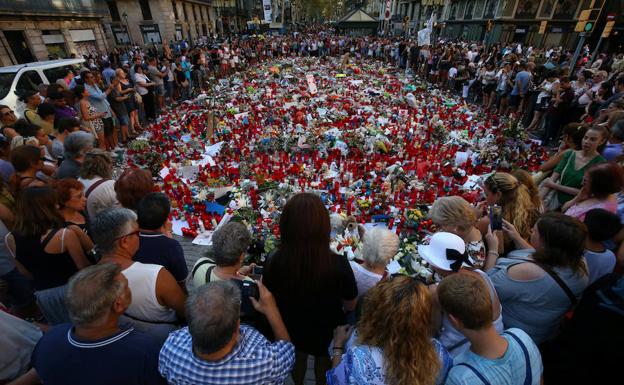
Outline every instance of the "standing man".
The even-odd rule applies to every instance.
[[[527,65],[525,62],[521,62],[518,67],[519,71],[516,75],[514,82],[514,86],[511,93],[510,103],[509,103],[511,111],[518,111],[522,112],[525,104],[525,100],[529,87],[531,77],[531,73],[527,71]]]

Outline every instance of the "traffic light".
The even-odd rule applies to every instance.
[[[600,8],[592,8],[583,10],[579,15],[579,19],[575,27],[575,32],[581,32],[590,33],[593,29],[600,14],[601,10]]]

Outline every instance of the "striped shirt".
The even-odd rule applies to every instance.
[[[295,355],[294,344],[284,341],[270,342],[256,330],[246,325],[241,325],[239,340],[237,344],[231,352],[221,360],[212,362],[202,360],[194,355],[192,345],[192,338],[187,327],[171,333],[160,351],[159,362],[159,370],[161,374],[172,385],[192,384],[196,385],[209,384],[214,385],[283,384],[294,366]]]

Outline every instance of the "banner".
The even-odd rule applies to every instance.
[[[317,86],[314,77],[315,76],[311,74],[307,74],[306,77],[310,93],[311,94],[313,95],[317,93]]]
[[[262,3],[263,3],[264,19],[265,22],[270,23],[272,22],[272,11],[271,0],[263,0]]]
[[[418,31],[418,46],[430,45],[430,40],[431,30],[427,28]]]

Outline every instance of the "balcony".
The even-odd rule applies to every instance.
[[[16,16],[55,16],[84,17],[104,17],[108,15],[108,9],[105,0],[0,0],[0,14]]]

